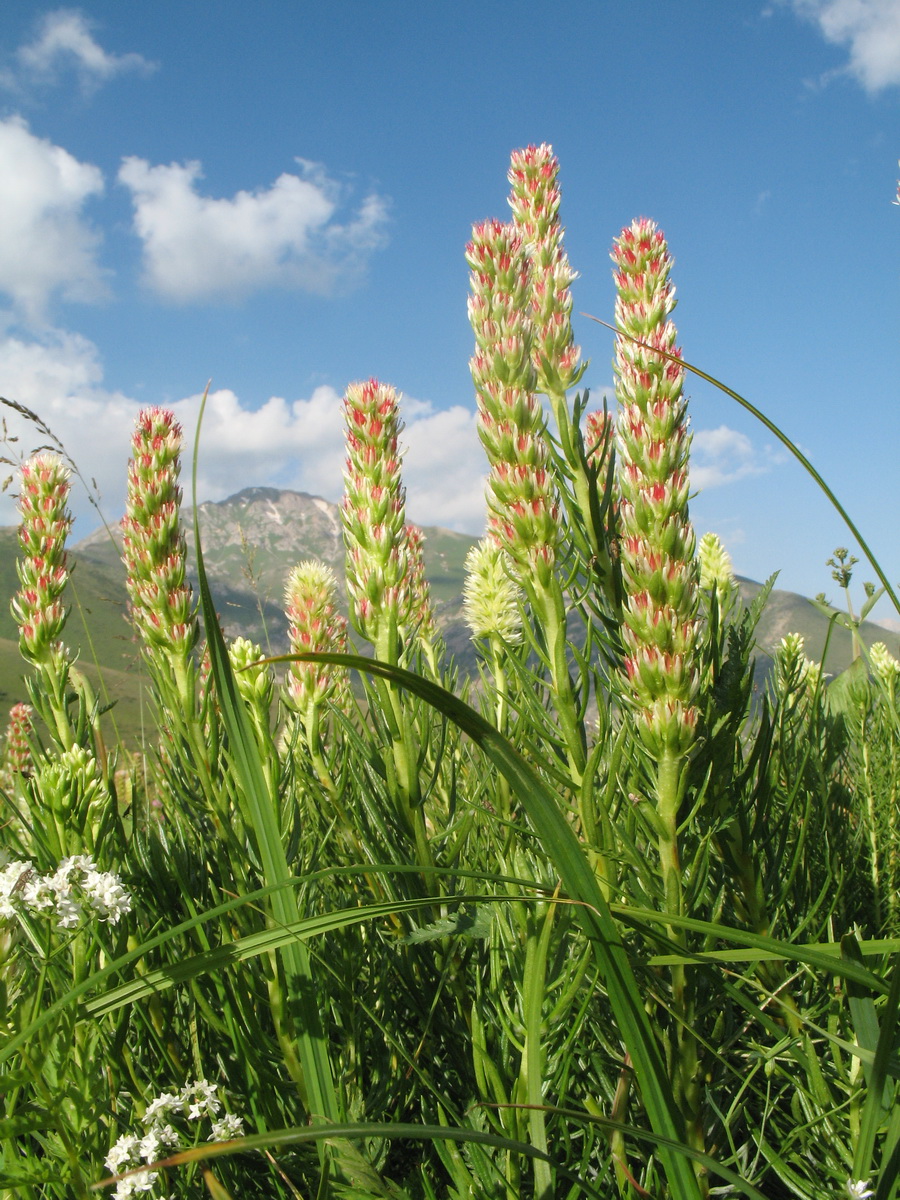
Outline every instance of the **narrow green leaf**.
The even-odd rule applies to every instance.
[[[869,992],[856,979],[848,979],[847,984],[848,1003],[857,1040],[860,1046],[873,1054],[879,1041],[879,1025],[874,1003]],[[845,935],[841,940],[841,949],[842,957],[851,962],[862,964],[862,958],[856,939],[851,935]],[[871,1072],[868,1066],[864,1066],[864,1074],[867,1084],[871,1085]]]

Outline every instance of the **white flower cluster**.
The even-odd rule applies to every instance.
[[[212,1121],[209,1141],[216,1142],[242,1136],[243,1120],[231,1114],[222,1114],[222,1105],[215,1086],[205,1080],[197,1080],[176,1092],[163,1092],[148,1104],[143,1117],[144,1136],[125,1134],[116,1141],[105,1161],[107,1168],[115,1174],[157,1161],[176,1148],[197,1144],[197,1135],[184,1138],[167,1119],[172,1116],[195,1122],[208,1118]],[[117,1183],[114,1200],[125,1200],[139,1193],[149,1192],[158,1178],[158,1171],[141,1170]]]
[[[0,918],[11,918],[24,910],[33,913],[44,913],[55,917],[57,927],[65,929],[76,928],[84,914],[114,924],[125,914],[131,911],[132,903],[130,894],[124,889],[118,876],[110,872],[101,872],[92,858],[83,854],[62,859],[55,873],[41,877],[28,861],[13,861],[0,869]]]

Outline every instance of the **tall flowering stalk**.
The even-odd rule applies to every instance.
[[[570,533],[590,561],[595,579],[615,607],[617,596],[606,518],[610,505],[606,493],[609,477],[591,465],[580,429],[579,415],[584,400],[576,397],[574,415],[566,394],[580,382],[586,368],[571,328],[572,299],[571,285],[579,276],[572,268],[563,244],[564,229],[560,220],[559,162],[550,145],[543,143],[512,152],[508,175],[513,226],[523,243],[528,262],[527,309],[532,328],[531,351],[536,376],[535,389],[548,397],[554,417],[561,456],[561,478],[567,482],[561,494],[571,514]]]
[[[569,673],[565,601],[555,571],[562,530],[557,493],[544,431],[544,415],[536,395],[537,373],[534,363],[533,326],[529,302],[530,268],[525,242],[513,226],[491,220],[475,226],[465,254],[471,270],[468,309],[477,347],[470,366],[478,404],[477,428],[490,465],[487,494],[489,531],[510,557],[540,625],[546,644],[546,657],[574,784],[580,785],[585,764],[584,739]]]
[[[167,660],[172,667],[185,713],[193,711],[194,689],[191,657],[199,636],[196,610],[186,578],[186,545],[180,525],[181,489],[178,484],[183,431],[171,412],[156,407],[140,411],[132,440],[132,455],[128,467],[126,514],[122,522],[124,535],[123,558],[133,618],[144,640],[150,661]]]
[[[513,577],[512,565],[507,554],[490,536],[483,538],[470,549],[465,560],[466,575],[463,593],[463,614],[475,643],[484,655],[492,671],[495,702],[494,719],[499,732],[507,737],[510,700],[510,683],[507,670],[507,658],[512,648],[520,646],[523,642],[522,614],[523,592]],[[504,779],[498,781],[497,793],[503,815],[508,817],[510,792],[508,782]]]
[[[586,367],[580,360],[580,348],[574,341],[571,325],[571,284],[579,276],[571,267],[563,245],[564,230],[559,220],[560,194],[558,179],[559,163],[550,145],[545,143],[512,152],[508,174],[511,190],[509,201],[516,230],[523,240],[530,263],[530,313],[533,330],[532,356],[537,375],[537,388],[551,399],[561,431],[568,426],[568,414],[564,409],[566,392],[580,381]]]
[[[33,707],[24,703],[17,703],[11,707],[0,762],[0,787],[12,791],[17,777],[24,779],[32,775],[34,768],[31,740],[33,732]]]
[[[491,467],[488,488],[489,528],[525,576],[534,573],[543,586],[551,581],[559,536],[558,501],[543,436],[545,420],[536,395],[537,377],[532,358],[532,326],[528,309],[529,262],[523,240],[512,226],[493,220],[474,226],[472,240],[466,248],[472,294],[467,304],[477,347],[470,366],[478,403],[477,429]]]
[[[688,461],[690,438],[675,326],[669,318],[675,305],[674,288],[669,279],[672,262],[663,233],[652,222],[640,218],[622,232],[612,251],[617,292],[615,373],[618,402],[618,471],[621,568],[625,593],[622,635],[625,650],[624,669],[638,733],[656,764],[657,842],[667,913],[679,917],[683,910],[682,874],[678,838],[678,814],[683,795],[687,757],[697,733],[697,711],[694,702],[699,684],[698,639],[698,569],[695,557],[695,536],[688,514]],[[685,967],[674,967],[672,981],[676,1025],[673,1051],[674,1083],[695,1149],[703,1147],[697,1043],[692,1032],[693,1005]],[[667,935],[678,944],[684,944],[684,931],[670,924]]]
[[[19,538],[21,554],[16,564],[20,587],[11,604],[11,612],[19,628],[19,646],[22,656],[39,670],[44,689],[32,698],[65,749],[75,744],[66,706],[66,693],[70,671],[70,655],[60,639],[68,615],[62,598],[69,578],[69,569],[66,542],[72,521],[68,506],[70,471],[58,454],[44,453],[31,458],[21,468],[21,483],[18,503],[20,515]]]
[[[288,636],[292,653],[317,652],[347,653],[348,648],[347,623],[336,607],[337,581],[333,571],[319,561],[307,560],[294,567],[289,575],[285,590],[285,609],[289,624]],[[305,744],[320,780],[333,797],[336,791],[325,756],[321,723],[330,703],[343,707],[347,702],[349,686],[346,670],[325,662],[291,662],[287,682],[289,697],[298,714]]]
[[[435,678],[440,678],[440,636],[429,584],[426,575],[423,548],[425,539],[422,529],[413,524],[407,524],[406,529],[409,564],[408,588],[405,620],[402,626],[404,641],[410,645],[417,644],[421,650],[430,671]]]
[[[404,649],[400,640],[410,613],[410,547],[405,515],[405,490],[401,481],[399,439],[402,426],[396,389],[372,379],[348,386],[343,403],[346,432],[345,492],[341,510],[346,552],[346,573],[351,619],[357,631],[374,645],[377,659],[398,666]],[[415,839],[419,861],[424,867],[431,864],[418,771],[418,748],[410,714],[395,686],[377,678],[373,683],[380,700],[379,710],[387,723],[391,746],[384,765],[396,784],[395,794],[402,823]]]
[[[352,621],[360,634],[374,644],[378,658],[396,665],[400,656],[399,629],[408,608],[409,552],[405,513],[405,491],[401,482],[399,436],[403,429],[395,388],[372,379],[348,386],[343,404],[346,432],[345,492],[341,512],[347,556],[346,571]]]

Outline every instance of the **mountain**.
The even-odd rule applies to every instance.
[[[304,559],[318,559],[335,570],[345,611],[344,552],[338,506],[319,497],[275,488],[248,488],[222,501],[200,504],[199,513],[204,558],[213,594],[225,632],[230,637],[242,635],[278,653],[287,650],[287,622],[282,608],[285,582],[290,569]],[[475,538],[436,527],[423,528],[425,568],[440,619],[444,608],[457,608],[464,580],[464,561]],[[124,589],[124,569],[120,561],[121,534],[117,526],[112,539],[104,529],[95,532],[72,548],[74,557],[118,573]],[[189,546],[189,562],[193,562],[193,511],[186,509],[182,515]],[[191,577],[196,590],[196,574]]]
[[[215,601],[228,637],[247,636],[274,654],[287,649],[287,623],[282,608],[283,588],[289,570],[304,558],[320,558],[336,571],[344,605],[343,550],[338,505],[308,494],[263,487],[248,488],[223,501],[202,503],[199,512],[205,559]],[[120,559],[121,535],[118,526],[95,532],[72,547],[71,611],[66,636],[69,645],[82,647],[79,664],[97,681],[101,665],[111,701],[115,701],[122,731],[130,735],[139,730],[141,718],[141,659],[128,622],[124,569]],[[425,566],[445,641],[463,674],[475,669],[475,656],[462,615],[461,597],[465,556],[476,539],[437,527],[424,529]],[[812,602],[794,593],[773,589],[758,629],[758,679],[766,676],[772,651],[786,632],[804,635],[808,656],[821,660],[830,622]],[[27,696],[21,680],[25,670],[17,651],[17,630],[7,603],[17,589],[15,530],[0,528],[0,730],[10,705]],[[852,643],[848,631],[835,626],[829,644],[825,671],[834,676],[850,664]],[[866,642],[883,641],[897,654],[898,635],[867,621],[862,630]],[[742,598],[747,604],[760,592],[761,584],[740,579]],[[191,553],[192,513],[187,509],[183,516]]]

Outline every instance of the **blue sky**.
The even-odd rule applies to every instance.
[[[748,397],[800,444],[857,520],[893,580],[900,578],[898,378],[900,208],[894,207],[900,151],[900,4],[895,0],[579,0],[565,3],[447,2],[158,0],[143,5],[94,0],[72,9],[5,0],[0,42],[0,394],[37,410],[64,441],[86,477],[97,479],[108,516],[120,516],[130,426],[141,405],[169,404],[190,427],[205,381],[212,378],[212,402],[203,440],[201,498],[219,499],[244,486],[272,483],[339,499],[342,455],[339,398],[348,381],[373,375],[396,385],[406,396],[406,478],[410,519],[480,533],[484,464],[475,433],[463,249],[473,222],[506,214],[506,169],[511,149],[549,141],[560,158],[567,249],[576,270],[575,308],[611,321],[614,299],[608,254],[613,237],[637,215],[658,221],[675,256],[676,322],[685,356]],[[694,524],[720,533],[739,572],[758,579],[780,569],[780,587],[838,597],[824,560],[849,537],[816,489],[767,431],[709,386],[692,381]],[[612,334],[580,317],[575,332],[591,364],[585,380],[598,400],[612,386]],[[97,523],[83,495],[73,495],[80,535]],[[31,430],[8,421],[21,451],[35,443]],[[0,499],[0,524],[16,519],[9,494]]]

